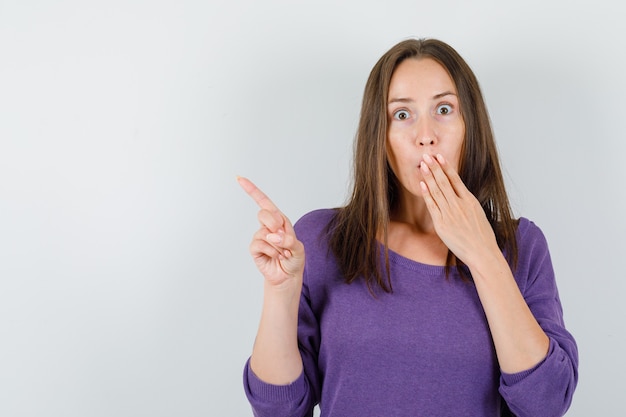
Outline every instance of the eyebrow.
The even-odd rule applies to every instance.
[[[415,101],[411,98],[407,98],[401,97],[399,98],[393,98],[389,100],[388,104],[399,103],[410,103]],[[440,93],[433,96],[433,99],[439,99],[448,95],[458,96],[453,92],[451,91],[447,91]]]

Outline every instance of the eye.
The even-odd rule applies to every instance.
[[[395,112],[394,112],[393,116],[396,120],[400,120],[402,121],[408,119],[410,116],[409,112],[405,110],[399,110]]]
[[[436,112],[441,115],[446,115],[452,112],[452,106],[447,104],[443,104],[438,106]]]

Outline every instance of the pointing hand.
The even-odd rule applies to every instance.
[[[270,285],[279,286],[286,283],[291,279],[300,279],[304,269],[304,246],[297,238],[291,222],[261,190],[249,180],[242,177],[237,178],[240,185],[252,199],[259,205],[258,219],[260,223],[260,228],[254,235],[249,248],[252,256],[257,267]]]

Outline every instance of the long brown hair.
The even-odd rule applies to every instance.
[[[513,268],[517,261],[517,243],[515,237],[517,222],[513,217],[506,192],[494,138],[487,110],[477,79],[465,61],[452,47],[436,39],[413,39],[400,42],[383,55],[372,69],[365,87],[358,129],[355,140],[352,195],[347,205],[339,209],[329,226],[331,250],[335,255],[347,283],[351,283],[363,276],[371,291],[374,283],[387,292],[392,292],[387,243],[390,214],[397,200],[399,185],[397,178],[389,166],[386,146],[388,125],[387,106],[389,86],[392,75],[399,64],[407,58],[430,58],[438,62],[447,70],[457,89],[461,111],[465,124],[465,133],[459,167],[459,175],[470,192],[478,199],[494,231],[499,247],[505,251],[509,263]],[[469,279],[469,274],[461,261],[449,251],[446,262],[446,274],[454,264],[462,277]],[[382,248],[378,241],[377,237],[382,238]]]

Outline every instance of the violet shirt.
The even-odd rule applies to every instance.
[[[419,263],[389,251],[393,293],[378,291],[373,297],[363,280],[347,285],[328,246],[324,229],[334,214],[334,210],[318,210],[303,216],[295,226],[296,234],[305,246],[306,260],[299,314],[298,335],[304,370],[296,381],[284,386],[267,384],[254,375],[247,362],[244,373],[244,388],[256,417],[299,417],[312,416],[313,407],[320,402],[321,417],[408,416],[501,416],[507,406],[517,417],[562,416],[569,407],[577,381],[578,354],[575,340],[564,326],[562,310],[546,240],[538,227],[526,218],[520,219],[518,230],[519,258],[514,277],[529,307],[550,340],[548,356],[532,369],[514,374],[505,374],[500,371],[486,318],[474,285],[460,279],[454,267],[446,278],[444,267]]]

